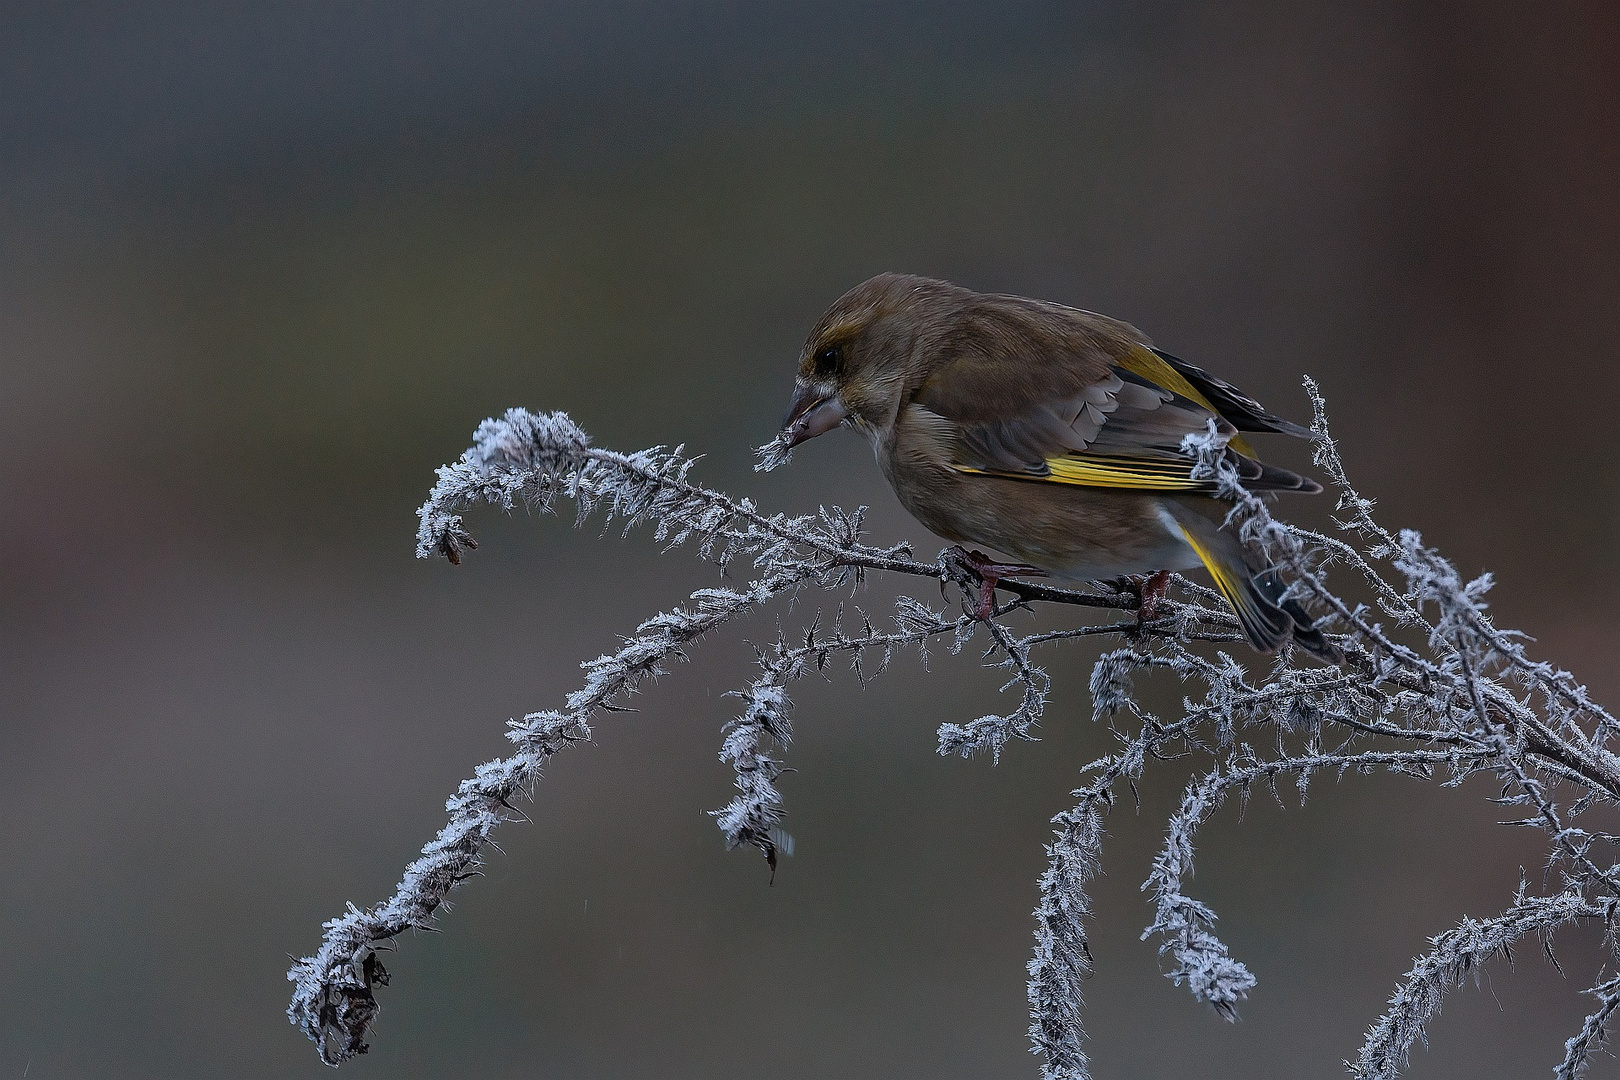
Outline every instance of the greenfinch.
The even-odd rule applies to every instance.
[[[959,545],[981,545],[1012,556],[1018,563],[997,563],[976,551],[959,553],[984,586],[976,613],[988,615],[996,582],[1002,577],[1042,574],[1074,582],[1153,574],[1141,592],[1147,609],[1170,571],[1204,566],[1236,613],[1253,648],[1271,654],[1291,640],[1318,657],[1331,658],[1334,650],[1286,590],[1275,569],[1257,560],[1222,523],[1230,504],[1216,498],[1214,480],[1193,474],[1197,459],[1182,450],[1183,437],[1213,430],[1227,438],[1225,454],[1249,491],[1314,493],[1320,485],[1291,471],[1262,463],[1243,433],[1281,433],[1310,439],[1311,431],[1267,412],[1250,395],[1154,346],[1134,327],[1099,314],[1020,296],[981,294],[938,280],[886,272],[840,296],[814,327],[804,348],[780,442],[791,447],[840,426],[852,426],[870,439],[878,464],[904,507],[929,530]]]

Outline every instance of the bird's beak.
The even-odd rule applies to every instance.
[[[813,385],[802,385],[797,388],[783,423],[783,429],[788,438],[787,444],[790,448],[835,428],[850,416],[849,410],[836,395]]]

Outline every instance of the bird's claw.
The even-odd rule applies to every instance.
[[[976,601],[969,612],[977,621],[987,621],[995,611],[994,592],[1002,578],[1017,576],[1045,576],[1045,570],[1025,564],[995,562],[982,552],[956,546],[947,550],[942,560],[949,568],[962,570],[961,576],[951,575],[966,588],[977,585]]]
[[[1137,623],[1138,628],[1157,619],[1160,613],[1160,604],[1164,599],[1170,582],[1170,572],[1163,570],[1148,574],[1127,575],[1123,580],[1127,588],[1136,593],[1138,598]]]

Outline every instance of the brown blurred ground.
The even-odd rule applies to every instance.
[[[0,563],[0,883],[0,1076],[316,1076],[322,1067],[284,1017],[286,955],[315,947],[320,919],[385,895],[470,766],[503,751],[501,720],[561,700],[584,658],[714,575],[689,557],[545,520],[473,518],[483,548],[459,569],[412,560],[413,508],[479,419],[512,404],[567,409],[607,446],[683,441],[706,456],[703,478],[784,509],[872,503],[875,535],[935,544],[900,513],[853,436],[810,446],[786,472],[751,475],[748,448],[770,435],[802,334],[832,296],[874,271],[898,268],[1103,309],[1303,419],[1302,373],[1321,380],[1351,470],[1389,524],[1419,528],[1470,571],[1497,572],[1496,610],[1610,701],[1620,700],[1615,609],[1620,483],[1610,432],[1620,376],[1620,19],[1612,5],[1028,5],[670,11],[626,3],[540,11],[496,4],[469,16],[275,3],[247,13],[161,5],[16,8],[0,18],[0,484],[11,551]],[[771,888],[756,856],[725,852],[705,811],[730,797],[715,748],[751,655],[735,633],[714,640],[588,748],[558,760],[529,813],[434,937],[404,942],[372,1056],[345,1071],[392,1077],[1028,1076],[1022,979],[1047,820],[1109,737],[1088,719],[1086,650],[1052,658],[1059,697],[1039,745],[1014,747],[999,767],[934,757],[933,727],[995,708],[997,680],[965,657],[906,662],[863,692],[847,677],[803,685],[787,795],[799,848]],[[1500,907],[1541,858],[1534,837],[1499,828],[1483,787],[1442,793],[1392,779],[1318,785],[1304,811],[1258,803],[1209,827],[1195,887],[1262,981],[1237,1027],[1223,1024],[1158,975],[1139,884],[1180,782],[1167,772],[1112,818],[1087,996],[1097,1073],[1104,1077],[1334,1075],[1428,934]],[[1550,1070],[1583,1014],[1594,941],[1560,937],[1565,980],[1528,949],[1450,999],[1418,1076],[1515,1076]]]

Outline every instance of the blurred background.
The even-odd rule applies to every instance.
[[[481,418],[513,405],[567,410],[609,447],[686,442],[708,482],[786,510],[871,503],[874,539],[939,546],[899,510],[856,436],[821,439],[783,472],[752,474],[750,450],[774,431],[804,333],[834,296],[876,271],[895,268],[1107,311],[1303,421],[1302,374],[1321,380],[1351,473],[1391,525],[1420,529],[1470,573],[1496,571],[1495,610],[1612,703],[1620,700],[1615,611],[1620,513],[1612,402],[1620,381],[1620,8],[1608,3],[819,3],[39,3],[11,0],[0,14],[0,492],[8,537],[0,564],[0,907],[0,1077],[317,1077],[325,1067],[285,1017],[287,957],[313,950],[323,918],[385,897],[472,765],[505,752],[503,720],[561,702],[585,660],[715,575],[695,558],[555,519],[471,515],[482,546],[461,568],[413,559],[414,508]],[[1043,843],[1083,764],[1112,745],[1083,692],[1094,647],[1047,654],[1057,692],[1039,744],[1013,746],[999,765],[937,758],[934,727],[1008,706],[973,656],[908,659],[863,691],[845,674],[802,684],[786,794],[798,848],[771,884],[756,852],[725,852],[707,811],[731,797],[717,743],[759,643],[842,601],[889,612],[889,585],[864,595],[807,599],[712,640],[583,749],[558,758],[528,811],[435,934],[402,942],[370,1056],[344,1067],[356,1077],[1031,1077],[1023,986]],[[1426,939],[1465,915],[1492,915],[1541,870],[1540,837],[1500,827],[1489,785],[1442,791],[1399,779],[1318,780],[1307,806],[1228,808],[1207,828],[1195,889],[1261,983],[1233,1026],[1160,976],[1140,884],[1185,776],[1169,768],[1113,814],[1097,904],[1087,1022],[1099,1077],[1335,1076]],[[1558,938],[1564,978],[1529,945],[1448,1000],[1416,1076],[1545,1074],[1584,1014],[1598,943],[1578,932]],[[1289,512],[1325,523],[1327,499]]]

